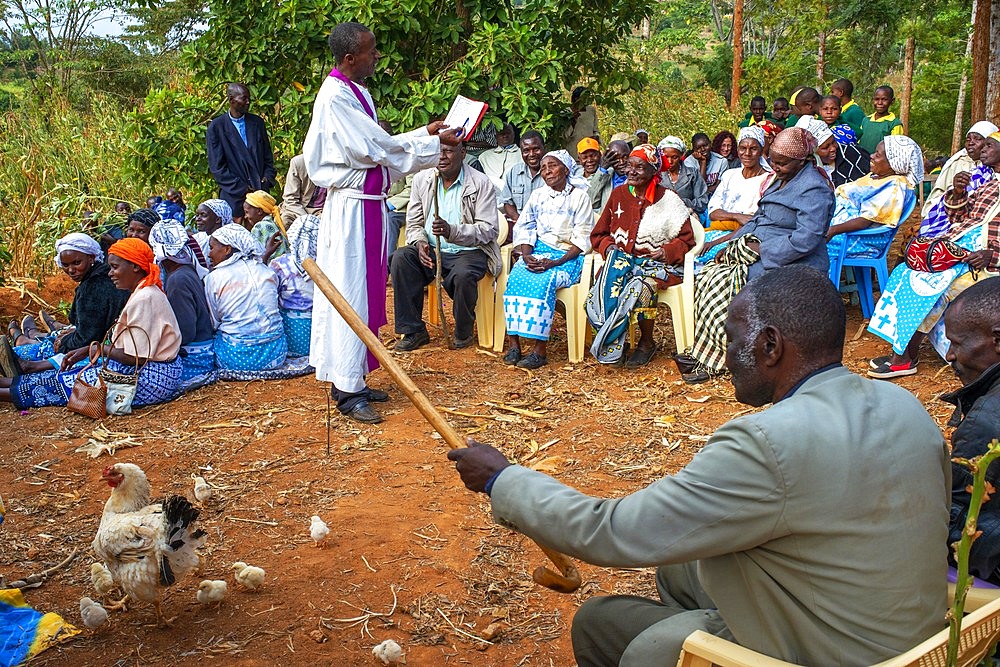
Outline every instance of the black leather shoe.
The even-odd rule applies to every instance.
[[[366,402],[361,402],[345,415],[350,418],[361,423],[370,424],[381,423],[384,419],[379,413]]]
[[[512,347],[508,349],[507,353],[502,358],[503,362],[508,365],[515,365],[523,359],[520,349]]]
[[[693,373],[696,369],[698,361],[686,353],[678,353],[673,356],[673,359],[681,375]]]
[[[430,339],[428,332],[425,330],[414,334],[407,334],[394,346],[394,351],[401,352],[409,352],[429,343]]]
[[[372,402],[388,402],[390,399],[388,393],[382,390],[373,388],[367,387],[368,400]]]
[[[706,382],[710,379],[709,373],[703,370],[682,374],[683,381],[688,384],[698,384]]]
[[[476,339],[475,334],[472,334],[467,337],[462,339],[457,338],[457,337],[453,339],[453,343],[454,349],[463,349],[469,347],[473,345]]]
[[[531,352],[520,360],[516,365],[518,368],[522,368],[532,370],[540,368],[546,364],[547,360],[546,356],[539,355],[534,352]]]
[[[625,364],[625,368],[632,369],[647,365],[655,355],[658,348],[654,345],[646,350],[637,347],[629,356]]]

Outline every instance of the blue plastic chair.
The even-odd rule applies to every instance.
[[[870,319],[874,310],[872,271],[874,268],[880,290],[884,287],[888,279],[887,257],[889,249],[898,230],[911,215],[917,202],[915,192],[905,208],[896,226],[892,228],[879,225],[845,234],[840,246],[839,256],[831,256],[829,275],[831,280],[839,290],[842,268],[852,267],[863,316]],[[846,255],[851,239],[859,237],[868,237],[868,243],[881,241],[885,243],[876,257],[851,257]]]

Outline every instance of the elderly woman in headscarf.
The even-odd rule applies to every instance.
[[[661,155],[656,147],[646,144],[633,149],[627,160],[627,182],[614,190],[590,237],[591,244],[604,258],[603,267],[588,295],[586,306],[588,320],[597,331],[590,351],[600,363],[617,364],[625,358],[625,339],[631,318],[637,321],[641,337],[625,362],[627,369],[646,365],[656,353],[653,330],[658,290],[682,282],[684,255],[695,245],[690,210],[675,193],[664,188],[657,176],[661,167]]]
[[[181,339],[181,352],[182,374],[178,388],[181,393],[216,381],[214,353],[214,328],[198,264],[187,242],[189,234],[182,224],[173,220],[165,220],[154,225],[150,232],[149,239],[157,263],[160,267],[164,291],[177,320]]]
[[[756,214],[735,232],[726,248],[697,275],[695,290],[695,342],[689,353],[676,355],[675,359],[685,381],[691,383],[703,382],[724,371],[726,336],[723,328],[729,303],[748,281],[768,270],[791,265],[810,266],[825,274],[829,267],[825,235],[834,205],[832,184],[816,166],[813,157],[817,142],[809,132],[797,127],[784,130],[776,137],[771,149],[771,162],[776,177],[760,199]]]
[[[832,184],[837,150],[837,144],[831,128],[823,121],[812,116],[802,116],[794,126],[805,130],[811,134],[816,141],[815,156],[817,166],[825,172]]]
[[[82,373],[88,384],[96,384],[100,367],[125,375],[137,375],[137,388],[131,404],[136,407],[164,402],[175,396],[181,373],[181,364],[178,358],[180,335],[176,319],[162,288],[159,269],[154,260],[153,252],[145,242],[135,238],[126,238],[115,243],[109,250],[110,277],[117,288],[131,293],[112,331],[110,343],[97,343],[70,351],[63,357],[59,368],[17,377],[0,379],[0,400],[13,402],[19,409],[56,405],[66,405],[78,375]],[[83,365],[90,357],[96,363]]]
[[[208,257],[210,237],[215,230],[225,225],[233,223],[232,209],[227,201],[220,199],[210,199],[203,202],[195,209],[195,220],[197,231],[193,236],[206,258]]]
[[[683,140],[675,136],[666,136],[657,146],[662,160],[660,184],[664,187],[675,192],[694,213],[700,215],[705,211],[708,200],[707,186],[699,170],[685,164],[683,156],[685,148]]]
[[[310,346],[314,284],[303,268],[303,261],[308,258],[316,259],[320,218],[311,214],[305,214],[296,218],[288,230],[289,252],[271,261],[270,268],[275,272],[278,282],[278,301],[288,346],[288,357],[309,356]]]
[[[869,172],[871,155],[859,145],[855,131],[848,124],[837,124],[830,128],[835,140],[837,147],[832,178],[835,186],[839,186],[845,183],[857,180]]]
[[[760,197],[773,177],[773,171],[761,157],[766,136],[761,128],[755,125],[740,129],[737,145],[737,151],[742,169],[730,169],[723,173],[719,186],[709,201],[707,209],[710,222],[709,230],[734,231],[747,222],[756,211]]]
[[[5,354],[14,368],[8,371],[19,370],[26,373],[37,372],[59,367],[63,354],[78,349],[86,349],[90,343],[101,341],[114,324],[129,297],[128,293],[116,287],[109,276],[109,267],[98,242],[86,234],[74,232],[59,239],[55,245],[55,263],[77,284],[69,314],[70,326],[39,339],[30,339],[13,330],[16,359],[12,359],[5,347]]]
[[[242,226],[233,224],[220,227],[211,235],[209,256],[213,268],[205,280],[206,297],[216,330],[214,348],[217,367],[222,371],[262,371],[280,368],[286,361],[287,345],[278,303],[278,281],[274,271],[259,261],[264,252],[259,242]]]
[[[279,226],[276,221],[281,221],[280,208],[274,197],[264,191],[258,190],[247,195],[243,208],[244,216],[252,226],[251,233],[264,249],[262,260],[265,265],[272,259],[279,257],[288,252],[288,246],[286,240],[282,238]]]
[[[540,171],[544,184],[532,192],[513,229],[513,252],[518,258],[510,272],[503,300],[509,345],[503,361],[527,369],[539,368],[547,363],[546,348],[553,322],[557,290],[578,283],[581,278],[584,254],[590,251],[590,233],[594,225],[594,216],[585,179],[571,176],[573,161],[566,150],[548,152],[541,160]],[[533,343],[532,351],[524,355],[520,338]]]
[[[830,256],[838,255],[845,238],[843,234],[879,225],[890,230],[900,225],[902,213],[916,200],[916,187],[923,181],[923,157],[920,147],[910,138],[904,135],[888,135],[880,142],[871,158],[871,173],[857,180],[837,187],[835,193],[835,209],[827,235]],[[885,235],[851,237],[846,253],[847,257],[877,257],[884,249],[890,238]]]

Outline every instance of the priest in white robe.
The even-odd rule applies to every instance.
[[[387,322],[385,313],[387,266],[385,236],[388,219],[385,198],[391,182],[405,175],[437,165],[441,144],[458,145],[460,130],[446,130],[440,121],[414,131],[392,136],[379,127],[373,101],[362,82],[374,73],[379,57],[374,34],[362,24],[350,22],[335,26],[328,41],[337,65],[320,87],[303,151],[310,180],[328,191],[319,234],[317,263],[374,333]],[[317,380],[330,382],[340,412],[366,424],[383,421],[369,402],[389,400],[386,393],[366,387],[365,375],[379,366],[360,340],[319,291],[313,305],[310,363],[316,368]]]

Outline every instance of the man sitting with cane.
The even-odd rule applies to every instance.
[[[455,324],[453,347],[467,348],[474,340],[473,329],[479,282],[487,272],[497,276],[500,268],[500,254],[498,245],[499,219],[494,185],[485,174],[464,165],[465,145],[454,147],[443,145],[437,167],[421,172],[414,177],[406,218],[406,246],[394,251],[390,272],[394,294],[395,332],[404,336],[393,349],[402,352],[412,351],[428,343],[430,338],[422,318],[424,287],[435,280],[436,262],[434,245],[440,250],[442,285],[452,299]]]
[[[476,443],[448,452],[468,489],[490,494],[495,520],[550,548],[597,565],[620,567],[657,566],[658,601],[632,596],[593,597],[578,610],[572,625],[573,647],[578,666],[654,667],[676,665],[683,641],[694,630],[707,631],[773,657],[805,666],[874,664],[911,647],[945,626],[949,461],[942,434],[918,401],[908,391],[853,374],[841,365],[846,322],[844,304],[827,276],[805,266],[777,268],[750,282],[731,303],[726,322],[726,361],[739,402],[770,408],[726,422],[683,470],[620,499],[592,498],[541,473],[511,463],[497,449]]]

